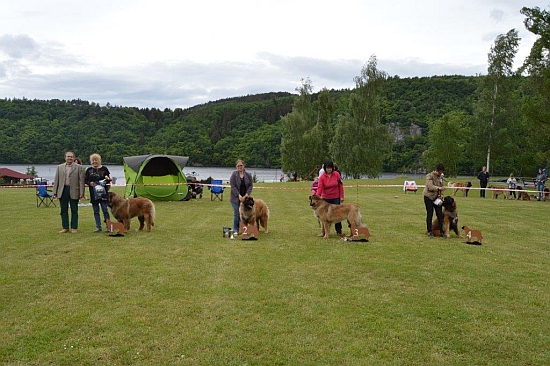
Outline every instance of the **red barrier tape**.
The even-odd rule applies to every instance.
[[[195,184],[203,186],[220,186],[226,188],[230,188],[230,185],[219,184],[193,183],[185,183],[180,183],[151,184],[134,184],[131,186],[173,186]],[[380,185],[368,184],[359,184],[355,185],[344,185],[345,188],[399,188],[403,189],[403,185],[386,185],[378,184]],[[285,190],[310,190],[312,187],[287,188],[289,187],[275,187],[255,186],[254,189],[262,189]],[[39,185],[13,185],[9,186],[5,185],[6,186],[0,186],[0,188],[35,188]],[[486,191],[500,191],[502,190],[511,191],[510,189],[503,187],[501,188],[485,188]],[[536,190],[516,190],[513,191],[519,192],[538,193]],[[469,187],[470,190],[480,190],[483,188]],[[128,185],[110,185],[113,187],[125,187]],[[452,187],[445,187],[447,191],[455,189]],[[424,188],[424,185],[417,185],[417,188]],[[45,187],[51,187],[54,185],[50,184]],[[463,187],[457,188],[462,190]]]

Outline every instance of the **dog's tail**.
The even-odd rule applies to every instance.
[[[361,227],[368,228],[367,224],[363,222],[362,216],[362,212],[360,208],[358,208],[357,211],[357,222],[355,223],[357,227]]]
[[[156,210],[154,205],[152,205],[151,214],[151,226],[154,226],[155,218],[156,214]]]

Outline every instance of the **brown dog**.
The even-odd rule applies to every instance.
[[[240,219],[244,226],[255,225],[259,229],[261,225],[264,229],[264,233],[268,233],[268,228],[269,208],[263,200],[259,199],[255,199],[249,196],[244,198],[241,202],[239,208]]]
[[[366,224],[362,222],[362,214],[359,206],[350,203],[346,204],[332,204],[325,202],[320,196],[314,195],[309,197],[310,205],[314,209],[314,214],[320,221],[322,225],[322,233],[319,235],[325,238],[329,238],[330,227],[332,223],[336,223],[347,220],[349,228],[353,224],[358,228],[360,227],[367,228]]]
[[[450,238],[450,232],[452,229],[459,238],[462,237],[459,231],[458,226],[458,217],[456,201],[450,196],[446,196],[443,200],[443,213],[444,217],[443,224],[443,230],[444,228],[446,238]],[[432,231],[435,236],[440,236],[441,234],[437,218],[432,224]]]
[[[479,230],[473,230],[466,226],[463,226],[462,228],[465,232],[465,234],[467,238],[467,243],[471,243],[471,241],[472,237],[476,237],[478,242],[482,244],[483,236]]]
[[[463,195],[463,196],[467,197],[470,189],[471,186],[472,188],[472,183],[470,182],[463,183],[457,182],[456,183],[452,183],[453,192],[453,196],[456,196],[457,191],[462,191]]]
[[[132,218],[137,216],[140,223],[139,230],[143,230],[146,222],[147,226],[147,232],[150,232],[154,225],[155,211],[155,206],[151,200],[143,197],[139,197],[128,199],[126,199],[113,192],[109,192],[109,196],[108,205],[111,209],[112,214],[118,221],[123,223],[127,232],[130,228],[130,223]]]
[[[526,200],[530,201],[530,197],[528,193],[525,191],[524,191],[522,187],[518,186],[516,188],[518,195],[517,200]]]
[[[495,186],[489,186],[488,188],[492,191],[492,195],[494,199],[498,199],[498,196],[502,194],[504,198],[504,199],[508,199],[508,189],[493,187]]]

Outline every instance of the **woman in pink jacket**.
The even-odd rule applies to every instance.
[[[344,200],[344,189],[339,172],[334,169],[334,163],[331,161],[327,161],[324,166],[325,172],[319,178],[317,193],[317,195],[324,199],[324,201],[334,204],[341,204]],[[342,224],[340,222],[335,224],[335,229],[338,235],[342,236]]]

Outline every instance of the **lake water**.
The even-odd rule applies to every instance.
[[[228,183],[231,173],[236,169],[233,167],[184,167],[183,172],[185,176],[193,175],[197,176],[199,180],[208,178],[219,179]],[[257,177],[257,182],[278,182],[282,173],[281,169],[265,169],[247,168],[246,170]],[[51,184],[55,176],[57,165],[47,164],[37,164],[33,166],[39,177],[46,180]],[[116,185],[126,185],[123,165],[105,165],[111,171],[111,177],[116,178]],[[8,168],[21,173],[26,174],[27,168],[31,168],[32,164],[27,165],[3,164],[0,163],[0,167]],[[406,174],[409,180],[418,179],[416,180],[423,180],[426,174]],[[390,179],[404,174],[399,173],[383,173],[380,178],[385,179]],[[285,176],[285,181],[289,179]],[[85,165],[87,168],[89,165]]]
[[[229,180],[231,173],[236,169],[233,167],[183,167],[184,176],[195,175],[200,179],[206,179],[210,177],[213,179],[219,179],[225,182]],[[278,181],[282,172],[280,169],[262,169],[248,168],[247,171],[256,175],[258,182],[269,182]],[[51,183],[54,179],[57,165],[45,164],[37,164],[33,166],[39,177],[44,179]],[[116,178],[116,185],[126,185],[123,165],[105,165],[111,173],[111,177]],[[0,164],[0,167],[7,168],[26,175],[28,168],[32,168],[33,164],[26,165],[4,164]],[[85,165],[87,168],[89,165]]]

